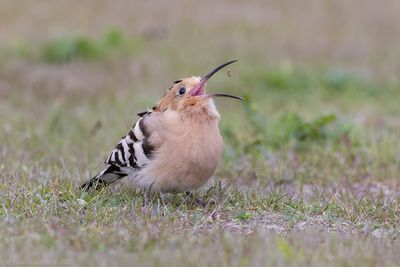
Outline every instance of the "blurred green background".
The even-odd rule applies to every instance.
[[[2,1],[0,13],[0,119],[1,155],[3,163],[39,164],[40,168],[60,170],[59,166],[78,169],[74,177],[81,180],[98,169],[114,144],[136,120],[136,114],[156,103],[173,81],[181,77],[204,74],[216,65],[231,59],[240,60],[231,69],[232,77],[222,72],[209,83],[208,90],[212,92],[229,92],[244,96],[248,99],[244,104],[222,99],[216,101],[222,115],[221,129],[226,142],[225,163],[218,174],[229,176],[232,169],[260,173],[264,182],[275,179],[295,179],[297,174],[271,173],[275,165],[267,162],[284,160],[285,164],[294,160],[278,154],[295,153],[308,157],[312,154],[303,149],[317,149],[323,161],[337,151],[349,154],[354,153],[366,165],[375,160],[387,164],[388,160],[396,163],[393,172],[398,171],[399,95],[400,51],[397,46],[400,40],[399,2],[389,0],[378,6],[375,1],[321,1],[305,0],[300,2],[284,1],[198,1],[138,2],[126,1],[41,1],[33,5],[26,1]],[[313,180],[315,176],[308,170],[299,176]],[[393,173],[389,177],[375,176],[376,180],[395,178]],[[359,151],[364,145],[374,151]],[[339,171],[333,180],[343,178]],[[343,151],[344,146],[356,149]]]

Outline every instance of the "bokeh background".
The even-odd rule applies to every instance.
[[[209,91],[233,93],[247,97],[248,101],[243,105],[234,101],[218,99],[217,103],[222,115],[222,127],[228,150],[224,155],[236,159],[249,156],[246,152],[263,151],[262,163],[269,151],[293,143],[308,146],[312,143],[330,141],[357,134],[352,143],[362,141],[363,136],[398,134],[400,51],[397,47],[400,40],[399,2],[389,0],[379,6],[373,1],[319,1],[306,0],[296,3],[289,1],[204,1],[200,2],[170,1],[166,2],[98,1],[40,1],[34,5],[24,1],[2,1],[0,13],[0,54],[1,58],[0,75],[2,158],[20,162],[20,156],[32,161],[78,169],[80,179],[97,169],[115,143],[136,120],[136,114],[156,103],[173,81],[181,77],[204,74],[216,65],[231,59],[240,60],[231,68],[232,78],[225,73],[218,74],[209,84]]]
[[[228,230],[263,228],[286,233],[310,224],[307,218],[313,218],[313,229],[389,237],[395,240],[399,237],[400,105],[400,2],[395,0],[376,1],[370,0],[232,1],[127,1],[88,1],[64,0],[24,1],[0,0],[0,192],[3,208],[0,213],[6,226],[2,236],[16,236],[27,241],[26,246],[11,238],[2,240],[3,252],[21,256],[13,247],[31,254],[33,245],[53,260],[65,249],[68,255],[79,255],[79,251],[88,249],[101,254],[106,247],[114,248],[124,260],[124,249],[129,242],[138,242],[134,247],[144,255],[158,254],[166,260],[173,251],[176,222],[169,228],[167,220],[141,222],[142,227],[126,224],[124,230],[136,236],[137,240],[118,241],[111,236],[126,235],[111,227],[117,218],[133,218],[110,209],[103,197],[84,196],[83,199],[109,216],[103,221],[93,215],[70,214],[55,212],[49,207],[58,207],[62,198],[72,207],[79,196],[70,193],[83,181],[97,173],[111,150],[137,119],[137,114],[154,105],[175,80],[187,76],[204,74],[217,65],[232,59],[240,60],[227,70],[219,72],[208,84],[208,91],[232,93],[246,97],[244,104],[228,99],[216,99],[217,106],[222,116],[221,129],[225,142],[223,158],[215,176],[205,188],[221,181],[224,186],[231,185],[229,196],[237,201],[227,204],[223,222]],[[254,256],[263,264],[261,247],[271,249],[271,264],[285,263],[285,256],[294,257],[290,245],[304,249],[300,263],[318,266],[321,260],[351,265],[355,259],[375,267],[388,262],[400,262],[392,242],[383,251],[382,244],[356,239],[348,251],[340,240],[313,236],[326,241],[327,246],[315,247],[301,233],[286,240],[268,236],[254,240],[257,248],[246,250],[252,243],[230,237],[225,241],[244,250],[234,252],[213,241],[214,233],[198,242],[204,250],[192,255],[194,259],[206,259],[215,252],[226,256],[221,264],[236,265],[233,255]],[[106,197],[123,210],[140,210],[140,205],[130,207],[133,194],[124,191],[116,201],[110,191]],[[185,214],[193,214],[186,227],[202,235],[195,218],[210,218],[207,210],[197,213],[190,208]],[[252,200],[273,197],[277,190],[283,194],[261,208],[249,204]],[[190,235],[177,237],[188,247],[199,247]],[[362,253],[364,241],[368,249],[378,251],[366,258]],[[70,243],[66,242],[59,229],[72,235]],[[167,234],[158,228],[158,223],[167,225]],[[161,231],[160,237],[153,236],[153,227]],[[206,250],[208,242],[216,244],[212,251]],[[29,221],[33,229],[22,231]],[[38,232],[39,242],[29,234]],[[339,251],[331,250],[331,244],[338,245]],[[246,211],[237,214],[238,205]],[[164,247],[156,244],[163,237]],[[172,213],[180,220],[182,213]],[[97,244],[105,238],[104,247]]]

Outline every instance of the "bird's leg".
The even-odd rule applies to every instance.
[[[148,189],[145,189],[143,197],[144,201],[143,199],[142,209],[143,211],[147,211],[149,204],[150,200],[149,202],[151,195],[151,191],[154,184],[154,181],[149,187]]]
[[[144,192],[143,197],[142,207],[141,210],[143,214],[147,214],[148,212],[148,196],[146,192]]]
[[[199,205],[203,207],[204,209],[206,206],[206,202],[203,200],[197,197],[195,197],[193,193],[189,191],[188,191],[185,193],[187,197],[187,199],[189,199],[197,205]]]
[[[149,196],[148,195],[147,190],[146,190],[143,195],[143,197],[142,208],[146,208],[148,205],[148,200]]]

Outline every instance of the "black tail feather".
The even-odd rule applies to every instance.
[[[97,190],[101,189],[101,188],[106,186],[111,183],[108,183],[105,181],[101,179],[96,176],[92,178],[86,182],[81,186],[81,189],[85,191],[88,191],[92,189]]]
[[[126,176],[126,175],[120,168],[120,167],[113,165],[111,165],[106,169],[98,175],[92,178],[83,184],[81,187],[82,190],[87,191],[92,190],[90,189],[98,190],[115,182]]]

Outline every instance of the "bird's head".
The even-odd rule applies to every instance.
[[[244,100],[240,97],[236,96],[227,94],[219,93],[215,93],[207,94],[205,90],[206,85],[208,80],[217,72],[226,66],[237,61],[235,60],[223,64],[214,69],[203,77],[199,77],[193,76],[185,78],[175,81],[173,86],[169,89],[167,91],[165,95],[158,105],[154,108],[159,111],[164,111],[168,109],[180,112],[189,111],[210,107],[214,107],[212,100],[213,97],[227,97],[242,100]]]

